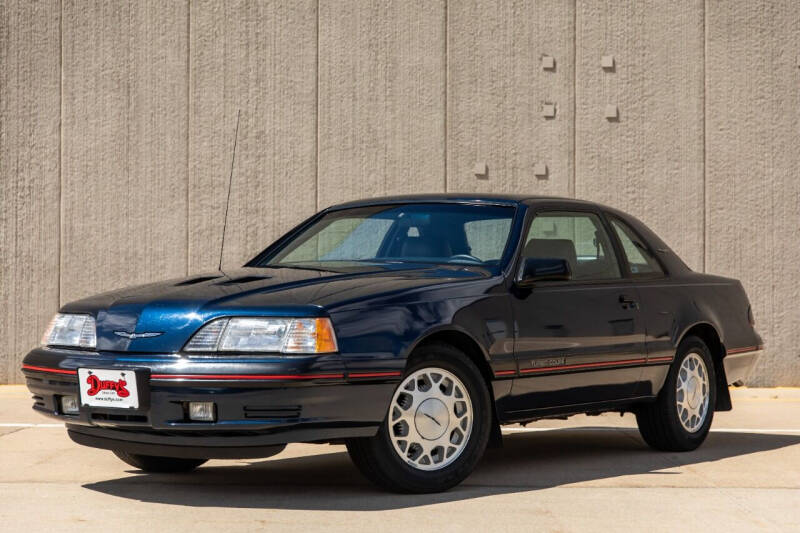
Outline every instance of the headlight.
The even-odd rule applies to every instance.
[[[43,336],[42,341],[42,345],[55,346],[71,346],[85,348],[96,348],[96,325],[95,320],[91,315],[77,314],[59,314],[53,318]]]
[[[296,354],[315,354],[336,352],[338,348],[334,331],[329,318],[284,319],[280,318],[240,317],[242,318],[225,318],[212,321],[198,330],[185,347],[184,351],[195,352],[276,352]]]

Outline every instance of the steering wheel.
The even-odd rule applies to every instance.
[[[478,263],[479,263],[483,262],[478,258],[469,254],[457,254],[449,257],[450,260],[466,260]]]

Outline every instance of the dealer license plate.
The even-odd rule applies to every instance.
[[[135,371],[129,370],[116,370],[79,368],[78,372],[81,404],[87,406],[117,408],[138,408],[139,402]]]

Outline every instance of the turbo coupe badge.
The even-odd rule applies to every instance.
[[[558,358],[537,359],[531,360],[531,366],[534,368],[539,368],[557,366],[563,365],[567,362],[565,357],[556,357]]]

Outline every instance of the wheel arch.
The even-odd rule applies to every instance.
[[[500,447],[502,439],[496,402],[492,383],[493,375],[486,352],[477,340],[468,333],[456,327],[438,328],[428,333],[419,339],[410,350],[406,365],[411,361],[415,350],[422,346],[439,343],[447,344],[460,350],[475,363],[481,374],[488,390],[492,405],[492,426],[489,443],[489,447]]]
[[[695,336],[702,339],[711,352],[716,377],[717,397],[715,407],[715,411],[728,411],[732,409],[732,404],[729,389],[728,389],[723,360],[726,354],[726,350],[721,338],[715,326],[708,322],[699,322],[687,328],[681,336],[676,344],[676,348],[686,338],[690,336]]]

